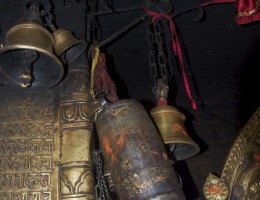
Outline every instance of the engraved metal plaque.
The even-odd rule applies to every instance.
[[[1,94],[0,103],[0,184],[0,200],[8,199],[27,200],[31,199],[46,200],[57,199],[57,185],[58,169],[55,163],[58,161],[58,124],[57,113],[58,93],[53,91],[48,91],[44,92],[37,92],[11,93]]]
[[[89,112],[92,99],[89,90],[88,74],[86,69],[74,69],[68,73],[68,75],[61,85],[52,90],[42,91],[20,91],[16,92],[0,91],[0,196],[0,200],[94,200],[94,180],[93,169],[91,159],[91,140],[93,130]]]

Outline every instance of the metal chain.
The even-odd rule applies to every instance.
[[[172,52],[169,52],[169,33],[165,33],[165,29],[163,26],[166,19],[162,19],[152,23],[148,22],[147,35],[147,39],[149,47],[148,60],[149,60],[150,76],[154,81],[154,85],[153,92],[155,92],[156,85],[157,79],[163,79],[166,84],[168,84],[168,80],[172,79],[173,73],[173,69],[172,71],[173,66],[172,59]],[[148,0],[146,4],[147,8],[156,12],[168,14],[172,11],[172,6],[171,1],[167,0]]]
[[[158,65],[155,56],[156,53],[155,48],[156,44],[155,43],[154,35],[151,28],[151,24],[149,21],[147,24],[147,34],[146,32],[147,40],[149,48],[148,56],[149,66],[150,77],[153,79],[154,83],[153,92],[155,91],[156,85],[156,80],[158,76],[158,69],[157,71]]]
[[[163,36],[164,36],[162,27],[160,23],[159,22],[155,22],[153,25],[155,37],[155,40],[157,45],[158,53],[157,60],[159,65],[160,75],[163,80],[164,80],[166,84],[168,83],[167,76],[167,63],[163,44],[164,40]]]
[[[172,47],[172,38],[167,21],[168,20],[163,20],[162,23],[163,30],[165,38],[166,53],[166,57],[168,62],[167,63],[169,74],[169,79],[176,78],[175,76],[174,78],[174,74],[178,74],[178,71],[176,67],[173,67],[177,65],[175,62],[176,62]]]
[[[107,186],[106,180],[103,171],[103,163],[102,159],[100,155],[100,151],[99,150],[95,150],[94,153],[94,164],[96,172],[97,183],[95,187],[96,196],[96,200],[111,200],[111,198],[108,187]]]

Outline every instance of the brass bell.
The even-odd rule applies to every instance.
[[[38,90],[50,88],[54,86],[59,83],[63,76],[64,71],[63,66],[61,62],[58,58],[53,52],[53,42],[54,40],[52,34],[40,24],[32,22],[24,22],[9,29],[6,35],[5,42],[1,47],[0,52],[0,70],[7,79],[7,87],[14,88],[25,87]]]
[[[199,152],[200,150],[199,146],[190,138],[184,126],[185,119],[186,119],[184,115],[180,112],[179,113],[178,109],[172,106],[166,105],[162,105],[164,106],[158,106],[152,109],[150,113],[154,120],[161,134],[163,140],[165,144],[171,144],[174,148],[173,153],[176,159],[177,160],[181,160],[186,159],[193,156]]]
[[[73,36],[71,31],[64,29],[58,29],[53,32],[54,40],[54,48],[57,55],[63,57],[70,63],[83,53],[86,49],[87,48],[87,44],[85,41],[81,40],[79,40]]]

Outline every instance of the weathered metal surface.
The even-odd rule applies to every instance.
[[[92,124],[89,118],[90,105],[92,101],[89,91],[88,84],[88,73],[86,69],[75,69],[68,72],[67,77],[63,82],[62,85],[52,90],[37,92],[27,92],[23,91],[9,92],[3,89],[1,90],[0,107],[0,200],[56,200],[61,199],[72,200],[94,200],[94,182],[92,165],[90,155],[92,130]]]
[[[105,160],[109,168],[118,197],[122,200],[158,199],[185,199],[179,183],[174,172],[173,168],[170,163],[162,141],[156,129],[148,115],[141,104],[133,100],[122,100],[107,107],[102,111],[97,118],[96,125],[97,131],[103,151]]]
[[[61,128],[61,138],[60,159],[61,159],[59,171],[60,175],[60,199],[73,200],[71,199],[80,200],[94,200],[94,178],[91,159],[91,154],[92,132],[93,131],[92,124],[90,120],[90,105],[93,100],[89,88],[88,72],[84,69],[74,69],[69,72],[68,77],[62,84],[60,108]]]
[[[200,150],[199,146],[190,138],[185,128],[184,124],[186,117],[176,108],[172,106],[166,105],[162,106],[158,106],[152,109],[150,113],[154,120],[159,130],[165,144],[171,144],[175,146],[173,151],[174,157],[175,155],[176,160],[181,160],[189,158],[197,154]]]
[[[259,107],[249,121],[241,131],[232,148],[229,154],[227,159],[222,173],[221,178],[228,186],[230,188],[229,199],[252,200],[256,200],[260,199],[260,109]]]
[[[8,93],[1,92],[0,105],[0,200],[11,199],[27,200],[31,199],[44,200],[58,199],[58,168],[57,163],[59,160],[59,140],[58,105],[59,98],[57,90],[41,92]]]

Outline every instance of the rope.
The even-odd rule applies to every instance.
[[[92,62],[91,71],[90,87],[90,91],[93,96],[94,96],[94,76],[95,70],[99,56],[99,48],[97,47],[95,47],[95,55]]]

